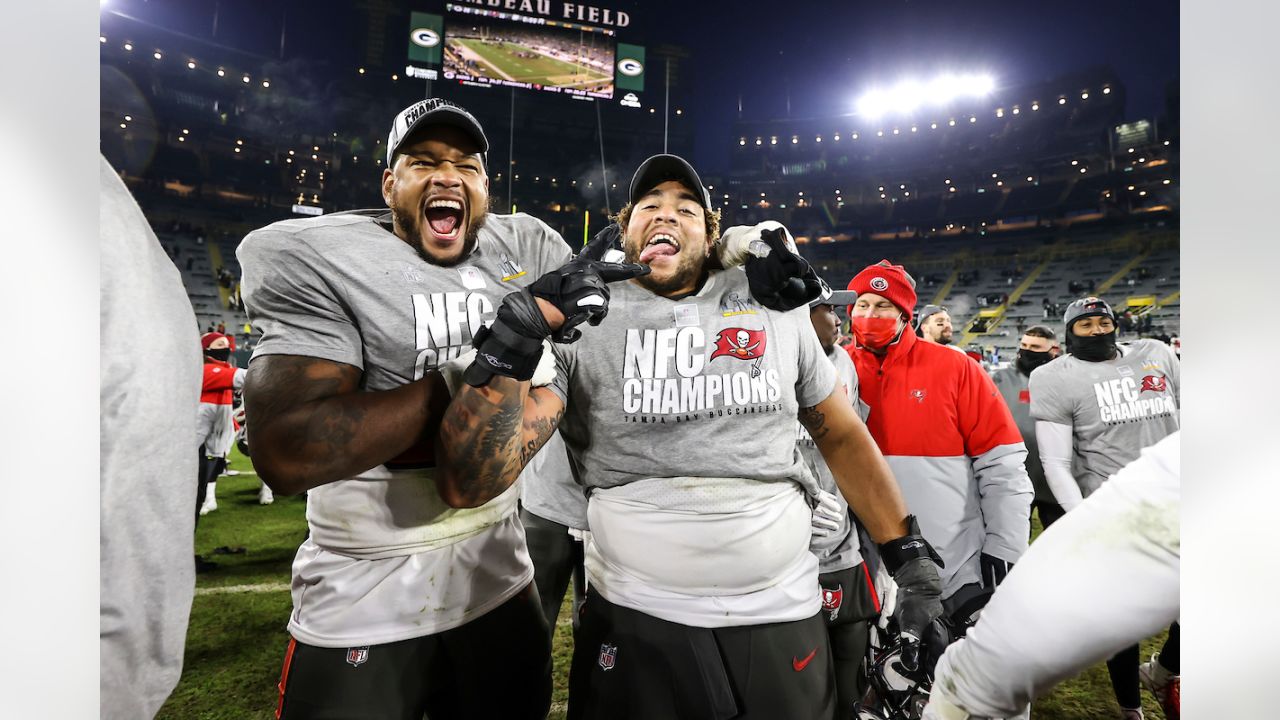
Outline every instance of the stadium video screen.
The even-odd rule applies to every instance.
[[[443,70],[445,78],[471,84],[513,86],[602,99],[612,99],[614,92],[615,39],[610,35],[587,27],[546,24],[528,24],[475,15],[451,16],[446,27]]]

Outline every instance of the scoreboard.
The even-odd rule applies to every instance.
[[[639,108],[645,80],[645,47],[619,41],[619,33],[625,33],[631,19],[627,12],[575,3],[553,3],[549,0],[471,0],[443,4],[443,13],[411,12],[406,75],[455,82],[476,87],[513,87],[586,99],[614,101],[625,107]]]

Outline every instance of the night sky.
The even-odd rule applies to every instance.
[[[927,78],[943,70],[992,73],[1000,87],[1034,82],[1097,65],[1111,65],[1128,89],[1126,120],[1162,114],[1167,85],[1178,78],[1179,9],[1176,2],[1149,0],[1043,2],[974,0],[898,0],[871,2],[699,2],[695,0],[619,0],[600,4],[625,10],[634,16],[633,33],[619,32],[619,39],[653,47],[665,40],[690,48],[694,56],[683,71],[692,89],[685,103],[697,125],[695,160],[713,174],[727,167],[731,130],[741,96],[743,119],[758,120],[787,116],[789,99],[791,118],[851,113],[856,96],[869,87],[909,77]],[[273,57],[278,53],[282,20],[287,16],[286,53],[322,58],[338,66],[358,65],[361,24],[350,20],[353,3],[334,0],[216,0],[107,0],[106,8],[202,38],[210,38],[214,5],[219,11],[218,42]],[[661,64],[650,62],[646,103],[661,106]],[[442,9],[443,2],[406,3],[414,9]]]

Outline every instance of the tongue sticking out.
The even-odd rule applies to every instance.
[[[457,210],[450,208],[431,208],[426,211],[426,218],[431,229],[436,235],[447,238],[451,238],[456,234],[461,218],[461,213]]]
[[[678,249],[672,245],[664,243],[658,243],[644,248],[639,257],[639,263],[645,263],[659,257],[670,256],[677,254]]]

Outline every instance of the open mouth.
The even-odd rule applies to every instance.
[[[425,216],[429,229],[437,241],[450,242],[458,239],[462,232],[464,224],[463,206],[459,200],[451,199],[436,199],[429,202],[425,211]]]
[[[657,258],[676,255],[680,250],[679,243],[674,236],[660,231],[651,237],[639,256],[639,263],[647,263]]]

